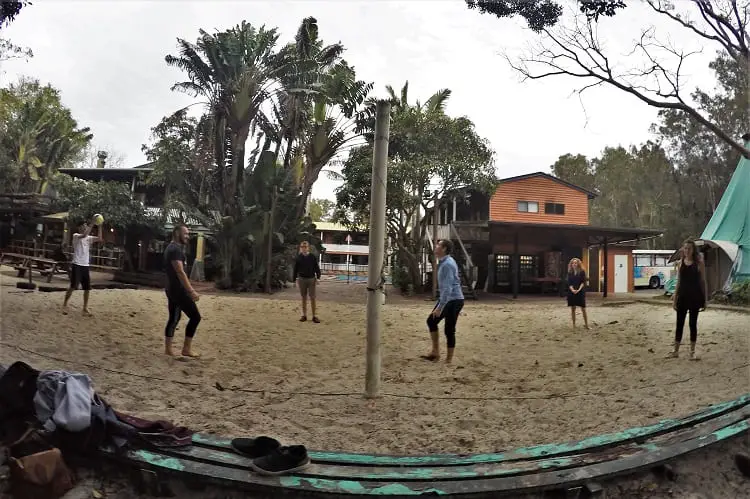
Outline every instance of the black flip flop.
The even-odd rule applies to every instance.
[[[432,355],[421,355],[420,358],[431,362],[435,362],[439,360],[439,357]]]

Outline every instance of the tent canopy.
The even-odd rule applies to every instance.
[[[742,156],[717,208],[701,236],[702,240],[732,243],[737,246],[737,253],[732,259],[735,263],[728,285],[732,282],[750,280],[750,159]],[[746,140],[745,146],[750,148],[750,140]]]
[[[706,250],[713,252],[722,270],[706,269],[710,280],[712,272],[718,272],[724,288],[727,292],[733,283],[750,280],[750,159],[742,156],[722,197],[720,202],[696,244],[700,246],[705,246]],[[676,261],[679,257],[679,251],[672,256],[671,261]],[[746,140],[745,146],[750,148],[750,140]],[[730,263],[732,269],[726,269],[726,263]]]

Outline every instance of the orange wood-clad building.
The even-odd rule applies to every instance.
[[[508,292],[516,296],[522,292],[536,292],[551,288],[562,293],[565,288],[567,263],[574,257],[580,258],[589,278],[589,290],[603,294],[633,292],[633,263],[632,252],[638,241],[660,236],[662,231],[651,229],[598,227],[590,225],[590,203],[598,194],[547,174],[540,172],[498,180],[497,187],[490,197],[474,192],[469,192],[441,203],[438,219],[438,237],[458,240],[458,254],[468,285],[491,292]]]

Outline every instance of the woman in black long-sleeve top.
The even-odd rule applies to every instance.
[[[678,358],[686,316],[689,316],[690,344],[690,360],[698,360],[695,351],[697,339],[697,324],[699,312],[705,310],[707,299],[706,295],[705,266],[702,256],[698,252],[694,241],[688,239],[681,248],[682,255],[679,265],[677,282],[673,298],[673,308],[677,311],[674,350],[666,358]]]
[[[582,267],[581,261],[577,258],[570,259],[568,267],[568,277],[567,282],[568,286],[567,301],[568,305],[571,309],[571,317],[573,326],[575,329],[576,321],[576,307],[581,308],[584,321],[584,328],[589,329],[586,310],[585,290],[586,282],[586,274]]]

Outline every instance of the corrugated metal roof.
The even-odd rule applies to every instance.
[[[209,231],[209,228],[203,226],[199,220],[186,214],[180,210],[172,208],[168,210],[164,228],[170,229],[178,223],[184,223],[194,230]],[[154,217],[162,217],[162,208],[156,207],[145,207],[148,214]],[[215,222],[218,223],[221,221],[221,215],[217,210],[210,213],[214,218]]]
[[[69,212],[60,212],[58,213],[57,213],[46,215],[42,217],[41,216],[42,220],[63,221],[67,219],[69,214]]]

